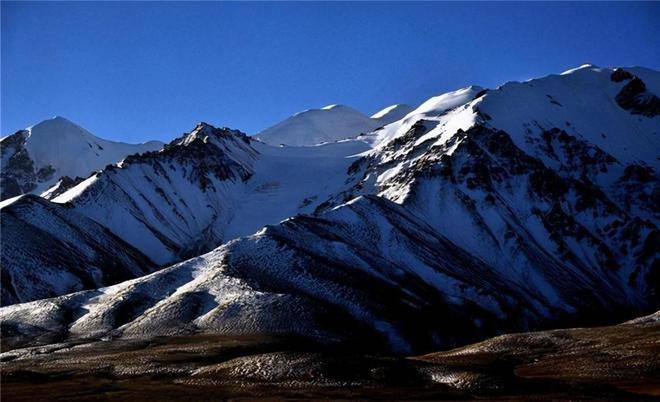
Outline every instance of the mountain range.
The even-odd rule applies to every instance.
[[[612,323],[660,309],[660,175],[660,73],[646,68],[603,68],[589,65],[525,82],[511,82],[494,89],[471,86],[431,98],[414,109],[398,104],[369,117],[341,104],[302,112],[254,136],[204,123],[166,145],[154,143],[116,148],[91,138],[78,166],[57,162],[75,160],[87,131],[77,131],[76,148],[54,148],[50,157],[30,150],[48,148],[36,133],[44,123],[69,134],[77,126],[59,117],[2,139],[3,194],[39,193],[7,199],[1,203],[3,247],[1,329],[5,344],[17,347],[84,339],[139,339],[202,333],[243,335],[292,334],[326,344],[357,344],[404,355],[458,346],[499,334],[561,326]]]

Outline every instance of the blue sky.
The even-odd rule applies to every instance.
[[[168,140],[192,128],[198,120],[255,133],[299,111],[335,103],[347,104],[369,114],[395,102],[416,105],[434,95],[471,84],[493,87],[510,80],[520,80],[563,71],[587,62],[603,66],[641,65],[660,70],[660,3],[200,3],[68,3],[2,2],[1,134],[5,135],[54,115],[63,115],[105,138],[133,142],[155,139]]]

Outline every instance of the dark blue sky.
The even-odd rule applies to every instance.
[[[520,80],[563,71],[587,62],[605,66],[641,65],[660,70],[660,3],[525,3],[184,3],[2,3],[1,130],[4,135],[54,115],[63,115],[102,137],[124,141],[167,140],[190,129],[201,120],[254,133],[298,111],[342,102],[370,114],[392,103],[417,104],[434,95],[471,84],[493,87],[509,80]]]

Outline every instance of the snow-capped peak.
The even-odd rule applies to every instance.
[[[377,121],[382,125],[386,125],[401,119],[414,110],[411,106],[404,104],[394,104],[383,109],[373,114],[370,118]]]
[[[21,194],[27,192],[40,193],[54,184],[62,177],[85,177],[109,164],[116,163],[128,155],[160,149],[164,143],[157,141],[152,141],[142,144],[130,144],[105,140],[97,137],[84,128],[61,116],[55,116],[2,139],[2,160],[3,188],[3,197]],[[4,189],[12,189],[8,194]]]
[[[573,73],[580,70],[589,69],[594,69],[599,67],[593,64],[587,63],[585,64],[583,64],[578,67],[574,68],[572,68],[561,73],[560,75],[565,75]]]
[[[213,134],[214,130],[217,130],[213,126],[205,122],[199,122],[195,127],[189,134],[185,135],[183,139],[180,144],[182,145],[186,145],[198,138],[202,138],[209,135]]]
[[[465,103],[470,100],[473,99],[476,94],[483,90],[483,87],[472,85],[467,87],[459,89],[455,91],[445,93],[431,98],[421,104],[418,108],[414,110],[414,115],[421,114],[428,115],[444,113],[447,110]]]
[[[436,120],[449,110],[472,101],[479,93],[483,91],[482,87],[473,85],[450,92],[449,92],[430,98],[415,109],[400,119],[384,127],[385,128],[376,132],[377,135],[372,138],[375,145],[381,144],[385,144],[391,140],[404,134],[416,123],[421,120]],[[454,118],[454,122],[458,121]],[[462,127],[462,122],[459,128]]]
[[[67,136],[82,138],[87,138],[93,135],[83,128],[67,119],[61,116],[56,116],[42,121],[25,129],[29,132],[28,137],[33,138],[38,138],[41,140],[55,141]]]
[[[365,133],[377,128],[380,124],[354,109],[348,106],[336,104],[332,104],[319,109],[311,109],[296,114],[277,124],[258,133],[256,137],[266,143],[274,145],[307,146],[349,138]]]

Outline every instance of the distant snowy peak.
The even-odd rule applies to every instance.
[[[53,118],[27,128],[28,134],[26,142],[26,148],[38,168],[49,165],[56,169],[60,176],[67,176],[71,177],[84,176],[109,164],[117,162],[127,155],[160,149],[165,144],[159,141],[152,141],[142,144],[132,144],[110,141],[99,138],[80,126],[60,116]]]
[[[591,69],[598,68],[598,67],[592,64],[588,63],[584,64],[583,64],[578,67],[572,68],[565,71],[560,74],[561,75],[566,75],[574,73],[577,71],[587,69]]]
[[[338,104],[332,104],[318,109],[312,109],[297,113],[285,120],[257,134],[255,138],[272,145],[310,146],[322,143],[357,137],[361,134],[366,134],[378,128],[402,119],[415,109],[405,104],[397,104],[389,106],[369,117],[350,107]]]
[[[360,134],[369,132],[380,126],[379,122],[371,119],[360,112],[348,106],[332,104],[320,109],[311,109],[296,114],[277,124],[258,133],[255,137],[268,144],[275,145],[304,146],[311,146],[326,142],[331,142],[343,139],[355,137]]]
[[[415,109],[410,106],[405,104],[396,104],[387,107],[372,115],[370,118],[379,122],[383,126],[399,120],[403,118]]]
[[[25,193],[42,193],[58,182],[63,177],[74,179],[78,177],[85,177],[109,164],[116,163],[128,155],[161,149],[164,144],[155,140],[142,144],[130,144],[105,140],[95,136],[85,129],[62,117],[56,116],[1,139],[2,153],[2,199]]]
[[[329,110],[337,108],[345,108],[350,109],[349,107],[339,104],[331,104],[321,108],[321,110]]]
[[[421,121],[433,121],[438,122],[443,119],[448,120],[443,116],[451,110],[468,103],[472,101],[477,97],[484,93],[484,88],[477,86],[470,86],[436,96],[429,99],[413,110],[408,113],[400,119],[393,122],[387,125],[382,129],[375,132],[370,138],[375,147],[383,146],[393,139],[404,135],[416,124]],[[453,119],[451,124],[454,129],[465,128],[474,122],[470,118],[466,119]]]

